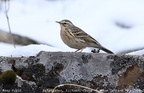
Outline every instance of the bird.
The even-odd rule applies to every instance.
[[[65,44],[71,48],[78,49],[74,52],[79,52],[77,51],[81,50],[81,53],[83,49],[87,47],[91,47],[99,49],[105,51],[105,52],[110,54],[114,54],[113,52],[108,49],[104,47],[95,39],[85,32],[80,28],[76,26],[70,21],[66,19],[59,21],[55,21],[60,24],[61,32],[60,30],[60,35],[62,40]]]

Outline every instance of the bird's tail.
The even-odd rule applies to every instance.
[[[101,51],[102,50],[108,53],[113,54],[115,54],[113,52],[108,49],[104,47],[101,47]]]

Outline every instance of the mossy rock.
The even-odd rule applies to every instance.
[[[9,70],[4,72],[0,75],[0,81],[4,84],[9,85],[13,85],[15,82],[16,78],[16,74],[13,70]]]

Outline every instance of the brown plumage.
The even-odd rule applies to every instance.
[[[113,53],[113,52],[104,47],[96,40],[88,34],[81,29],[75,26],[71,21],[67,20],[64,20],[60,21],[55,21],[60,24],[61,28],[61,30],[60,34],[62,39],[65,44],[72,48],[78,49],[77,50],[76,52],[83,49],[87,47],[92,47],[100,49],[108,53],[114,54]]]

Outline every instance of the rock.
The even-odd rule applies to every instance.
[[[143,91],[144,85],[144,58],[143,56],[121,55],[99,54],[101,53],[84,53],[64,52],[46,52],[42,51],[36,56],[26,57],[14,58],[0,57],[0,64],[1,72],[8,70],[11,68],[24,80],[18,79],[17,79],[14,85],[8,90],[12,93],[12,89],[18,89],[18,91],[22,91],[19,93],[51,93],[53,88],[58,85],[66,83],[82,85],[91,88],[101,91],[105,93],[140,93]],[[93,92],[91,90],[87,90],[79,87],[69,86],[62,86],[57,88],[57,93],[63,92],[66,93],[80,92],[81,93],[89,93]],[[0,92],[4,92],[4,88],[5,88],[3,84],[1,84],[3,91]]]
[[[23,36],[16,34],[14,34],[12,33],[14,40],[15,44],[19,45],[23,45],[36,44],[43,44],[39,42],[28,37]],[[9,32],[4,31],[0,29],[0,42],[9,43],[9,44],[13,44],[12,38]],[[48,44],[47,43],[47,45],[48,45]]]

